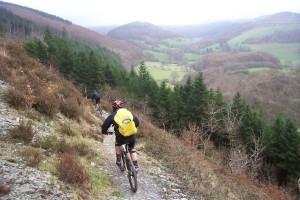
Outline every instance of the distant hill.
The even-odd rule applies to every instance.
[[[112,30],[118,27],[117,25],[108,25],[106,26],[99,26],[89,27],[89,29],[93,30],[101,34],[105,35],[107,34]]]
[[[250,29],[252,26],[248,21],[244,22],[229,22],[225,21],[223,22],[217,22],[205,24],[198,25],[178,26],[165,26],[164,28],[168,30],[172,31],[180,35],[188,37],[199,37],[207,39],[228,39],[239,34],[244,31]]]
[[[116,28],[110,31],[108,34],[110,36],[117,39],[132,41],[132,40],[143,41],[154,41],[169,38],[178,36],[176,34],[169,31],[164,30],[164,29],[147,22],[134,22]]]
[[[300,14],[291,12],[283,12],[270,15],[256,18],[251,20],[233,21],[229,21],[210,23],[206,24],[183,26],[164,26],[165,29],[187,37],[201,37],[205,39],[226,40],[230,39],[246,31],[259,27],[263,26],[289,24],[300,24]]]
[[[52,15],[39,11],[29,8],[9,3],[0,2],[0,7],[5,8],[21,18],[24,18],[34,23],[40,27],[40,29],[44,29],[48,27],[52,30],[60,32],[66,30],[70,36],[78,40],[91,44],[96,45],[107,48],[120,55],[124,65],[129,67],[132,64],[138,63],[142,59],[142,54],[140,50],[135,46],[124,41],[119,41],[114,39],[97,33],[81,26],[75,25],[68,21],[53,15]]]
[[[299,13],[289,12],[281,12],[276,14],[260,17],[253,20],[253,21],[256,25],[261,24],[300,24],[300,15]]]

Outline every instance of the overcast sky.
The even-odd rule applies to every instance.
[[[40,10],[63,18],[84,26],[111,25],[119,25],[135,21],[144,21],[160,25],[175,25],[192,24],[228,20],[254,18],[260,16],[283,11],[291,11],[300,13],[300,0],[213,0],[5,0],[5,1]]]

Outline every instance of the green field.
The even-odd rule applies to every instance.
[[[187,61],[195,61],[200,59],[200,55],[199,54],[191,53],[184,53],[183,59]]]
[[[252,67],[254,68],[249,68],[246,70],[250,73],[254,73],[268,71],[272,70],[272,68],[266,67]]]
[[[172,38],[166,39],[161,41],[161,43],[168,45],[170,47],[184,47],[192,44],[197,42],[201,40],[200,38],[189,38],[179,37],[175,37],[177,38]]]
[[[263,37],[266,36],[271,35],[275,32],[280,31],[286,31],[296,29],[300,29],[300,25],[298,24],[292,24],[280,25],[276,24],[278,25],[272,25],[261,27],[255,28],[245,32],[234,38],[229,41],[228,44],[233,45],[239,45],[243,43],[246,39],[253,38]]]
[[[144,63],[147,69],[153,78],[159,83],[160,83],[163,81],[168,81],[170,85],[172,85],[181,81],[184,76],[185,75],[191,72],[191,69],[188,68],[184,66],[176,64],[163,64],[160,62],[152,62],[148,61]],[[138,66],[135,68],[138,69]]]
[[[280,60],[282,64],[287,65],[291,65],[295,66],[296,65],[300,65],[300,43],[271,43],[269,44],[259,44],[247,45],[251,50],[258,51],[266,52],[276,57]]]
[[[262,72],[273,71],[271,70],[283,73],[287,75],[291,74],[293,71],[292,69],[288,68],[278,68],[262,67],[249,67],[247,68],[239,71],[239,70],[236,72],[246,72],[252,74]]]
[[[167,62],[169,59],[169,55],[166,53],[157,51],[145,50],[144,53],[147,54],[147,53],[152,54],[157,61],[163,62]]]

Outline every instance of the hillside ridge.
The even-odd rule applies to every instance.
[[[124,41],[119,41],[115,39],[108,37],[78,25],[70,23],[60,18],[52,17],[53,16],[46,13],[29,8],[20,6],[15,4],[0,2],[0,6],[5,8],[9,10],[20,17],[25,18],[45,28],[48,27],[55,30],[59,32],[67,31],[70,36],[80,41],[86,42],[91,45],[96,45],[101,46],[113,51],[118,54],[119,54],[124,63],[127,68],[132,64],[139,62],[141,59],[141,53],[139,49],[135,46]]]

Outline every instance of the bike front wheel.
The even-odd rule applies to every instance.
[[[128,176],[127,174],[129,181],[132,192],[136,193],[134,192],[136,192],[138,188],[137,179],[137,173],[132,161],[130,160],[128,164],[129,165],[128,168]]]

